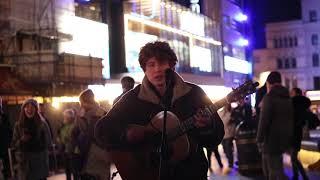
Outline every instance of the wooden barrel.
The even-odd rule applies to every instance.
[[[238,160],[238,170],[240,174],[247,176],[254,176],[263,174],[262,169],[261,154],[259,153],[258,148],[256,142],[256,138],[257,128],[253,125],[247,122],[242,121],[237,127],[236,130],[236,138],[235,136],[237,150]]]

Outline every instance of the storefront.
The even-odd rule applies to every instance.
[[[124,2],[124,19],[126,59],[126,65],[128,72],[132,73],[141,72],[138,61],[138,54],[141,47],[148,42],[158,40],[167,41],[174,50],[177,55],[179,61],[176,67],[177,71],[181,73],[189,73],[201,75],[211,75],[220,76],[222,69],[222,53],[221,42],[218,40],[220,36],[220,32],[218,24],[209,18],[200,14],[195,13],[188,9],[172,2],[148,1],[137,2]]]

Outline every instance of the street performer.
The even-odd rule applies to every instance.
[[[213,148],[219,145],[224,135],[224,127],[219,115],[215,112],[210,111],[203,112],[202,108],[213,104],[203,90],[198,86],[185,81],[174,71],[177,60],[176,55],[167,42],[156,41],[148,43],[142,47],[139,56],[139,63],[145,74],[141,84],[136,87],[125,94],[102,119],[99,120],[95,128],[95,137],[99,145],[111,152],[112,159],[116,166],[123,180],[154,180],[159,179],[157,168],[157,158],[153,158],[153,153],[148,154],[148,149],[155,144],[159,145],[160,141],[157,135],[161,134],[163,114],[163,100],[169,87],[166,79],[166,72],[172,69],[172,96],[169,100],[170,104],[167,115],[168,157],[168,163],[166,163],[166,180],[175,180],[179,179],[190,180],[207,180],[208,163],[203,150],[204,147]],[[180,131],[180,136],[169,136],[169,132],[176,135]],[[175,122],[178,128],[171,127]]]

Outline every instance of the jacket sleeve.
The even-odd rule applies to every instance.
[[[99,146],[107,150],[120,149],[124,148],[127,144],[125,136],[126,135],[127,123],[128,116],[125,112],[129,112],[125,110],[125,109],[122,105],[121,101],[119,101],[119,102],[115,104],[111,110],[103,117],[99,119],[95,126],[94,135],[96,141]]]
[[[265,138],[267,135],[268,130],[271,122],[272,108],[271,108],[272,106],[270,98],[267,96],[265,96],[262,101],[261,111],[260,113],[258,129],[257,136],[257,143],[263,143]]]
[[[22,136],[19,130],[19,126],[18,123],[15,123],[14,127],[12,140],[11,143],[11,147],[13,148],[17,148],[19,149],[21,145],[21,136]]]

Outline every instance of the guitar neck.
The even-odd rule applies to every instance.
[[[196,128],[196,126],[194,124],[194,116],[189,117],[191,118],[186,119],[186,120],[181,122],[180,126],[177,127],[168,133],[167,136],[169,141],[172,140],[173,140],[187,132],[191,130]],[[218,110],[224,106],[229,103],[226,97],[222,99],[209,106],[202,109],[202,110],[210,112],[210,114],[212,114],[216,112]]]

